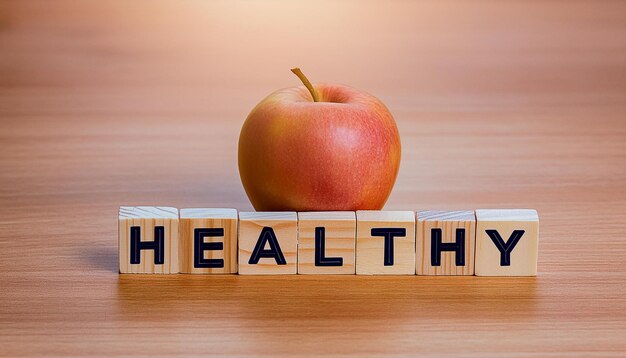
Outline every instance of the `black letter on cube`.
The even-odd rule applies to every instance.
[[[517,244],[525,232],[524,230],[514,230],[509,238],[506,243],[505,243],[500,235],[497,230],[486,230],[486,232],[501,253],[501,259],[500,266],[510,266],[510,254],[513,249]]]
[[[204,242],[205,237],[224,237],[224,228],[196,228],[194,231],[194,268],[224,268],[224,259],[204,259],[204,251],[211,250],[223,250],[223,242]]]
[[[371,236],[381,236],[385,238],[384,245],[384,266],[394,266],[394,237],[406,237],[406,228],[371,228]]]
[[[154,226],[154,241],[140,241],[141,234],[141,230],[139,226],[132,226],[130,229],[130,264],[140,264],[141,257],[140,252],[142,250],[154,250],[154,265],[160,265],[164,264],[164,226]]]
[[[456,266],[465,266],[465,229],[461,228],[456,228],[456,242],[452,243],[442,243],[442,230],[439,228],[433,228],[431,231],[431,266],[441,266],[441,251],[455,251],[455,262]]]
[[[315,227],[315,266],[343,266],[343,258],[339,257],[325,257],[325,227]]]
[[[257,264],[260,258],[264,257],[267,258],[274,258],[278,265],[286,265],[287,263],[282,252],[275,234],[271,227],[263,227],[258,240],[250,258],[248,264]],[[269,243],[270,248],[266,250],[264,248],[266,243]]]

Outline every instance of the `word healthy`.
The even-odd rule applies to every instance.
[[[536,276],[538,248],[538,215],[535,209],[483,209],[468,211],[387,211],[271,212],[238,212],[234,209],[198,208],[178,209],[170,207],[135,206],[119,208],[119,273],[170,274],[174,273],[259,275],[266,274],[346,274],[369,275],[466,275],[489,276]]]

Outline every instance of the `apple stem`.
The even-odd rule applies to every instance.
[[[299,68],[292,68],[291,71],[292,72],[298,77],[309,91],[311,94],[314,102],[319,102],[319,97],[316,91],[308,79],[302,72]]]

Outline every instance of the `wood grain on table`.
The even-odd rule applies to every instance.
[[[0,356],[162,355],[345,355],[364,356],[449,355],[500,356],[510,354],[623,356],[626,352],[626,41],[626,3],[617,1],[519,2],[298,2],[0,1]],[[403,160],[396,185],[386,210],[457,210],[481,208],[535,208],[542,220],[537,278],[305,276],[260,277],[225,275],[120,276],[117,272],[117,211],[119,206],[230,207],[246,212],[252,209],[239,180],[236,162],[238,133],[249,110],[272,90],[299,84],[288,68],[300,66],[313,82],[343,82],[375,94],[387,104],[397,120],[403,143]]]

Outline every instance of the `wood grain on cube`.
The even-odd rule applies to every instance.
[[[355,274],[355,268],[356,212],[344,211],[336,212],[298,212],[298,274]],[[319,244],[316,252],[316,229],[319,242],[324,248],[321,252]],[[316,266],[316,255],[318,256]]]
[[[238,259],[239,263],[239,274],[244,275],[285,274],[296,274],[297,270],[297,216],[296,212],[240,212],[239,215]],[[255,264],[249,264],[250,258],[264,228],[270,228],[277,240],[286,263],[283,265],[279,265],[274,258],[262,258]],[[269,246],[266,244],[263,248],[268,250]]]
[[[530,209],[482,209],[476,211],[477,224],[476,239],[476,275],[481,276],[536,276],[537,270],[539,223],[537,211]],[[503,255],[501,251],[509,251],[509,255]]]
[[[118,242],[119,273],[141,273],[170,274],[179,272],[179,228],[178,209],[170,207],[159,207],[138,206],[134,207],[120,207],[119,211]],[[163,264],[155,264],[155,249],[139,249],[139,263],[131,263],[131,231],[138,235],[141,242],[155,242],[155,227],[158,235],[163,235]]]
[[[238,217],[236,209],[204,208],[186,208],[180,210],[180,272],[198,274],[230,274],[237,273],[237,229]],[[222,244],[222,249],[203,249],[197,245],[196,239],[203,243],[217,243],[218,247]],[[196,253],[197,248],[202,253]],[[220,265],[222,267],[214,267]]]
[[[415,275],[415,217],[413,211],[377,211],[363,210],[356,212],[357,220],[357,237],[356,250],[357,264],[356,273],[360,275]],[[391,233],[395,232],[393,239],[387,239],[382,235],[385,229],[391,229]]]
[[[418,211],[416,215],[417,224],[416,237],[416,274],[421,275],[473,275],[475,270],[475,233],[476,223],[474,211],[464,210],[466,211]],[[457,235],[463,235],[463,250],[462,261],[457,263],[457,252],[443,250],[434,252],[440,262],[432,262],[433,246],[433,239],[440,239],[439,243],[457,243]],[[432,229],[437,230],[435,234]],[[460,263],[464,265],[456,265]]]

